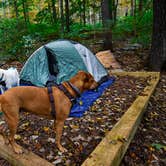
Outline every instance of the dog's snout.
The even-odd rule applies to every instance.
[[[90,88],[91,89],[96,89],[98,87],[98,83],[95,81],[94,81]]]

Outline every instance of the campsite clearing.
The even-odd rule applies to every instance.
[[[100,99],[95,102],[91,109],[87,112],[83,118],[77,119],[69,118],[66,123],[64,131],[64,135],[62,139],[63,143],[68,150],[68,153],[64,154],[59,153],[55,147],[54,142],[54,137],[53,128],[51,127],[53,122],[25,113],[21,118],[20,126],[18,132],[18,141],[22,146],[31,150],[41,157],[54,163],[58,163],[62,165],[78,163],[80,165],[88,156],[94,149],[99,142],[108,134],[111,129],[115,131],[114,127],[115,123],[119,121],[124,113],[132,103],[136,99],[138,95],[145,98],[144,100],[147,104],[148,98],[146,98],[147,95],[151,96],[151,92],[154,88],[158,80],[158,75],[153,76],[153,73],[137,74],[142,77],[137,77],[129,76],[130,74],[125,75],[126,76],[117,77],[114,85],[109,88],[103,95]],[[147,93],[148,94],[141,93],[141,92],[147,85],[149,87]],[[143,111],[141,107],[138,107],[138,111],[142,112]],[[123,153],[125,151],[128,145],[131,140],[125,146]],[[93,157],[90,157],[90,160],[93,160]],[[118,161],[122,158],[122,155]],[[122,142],[119,143],[123,144]],[[140,116],[139,119],[140,122]]]

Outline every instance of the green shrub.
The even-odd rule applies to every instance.
[[[114,40],[119,39],[131,38],[132,43],[133,42],[137,42],[142,44],[145,46],[149,45],[151,41],[152,27],[153,14],[151,8],[143,13],[143,15],[130,16],[119,18],[116,25],[113,28],[113,38]]]

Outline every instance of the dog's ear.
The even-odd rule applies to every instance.
[[[79,71],[78,73],[79,77],[80,75],[81,77],[85,82],[90,81],[88,80],[92,77],[91,74],[84,71]]]
[[[81,70],[79,72],[78,70],[78,75],[81,75],[87,73],[85,71]]]

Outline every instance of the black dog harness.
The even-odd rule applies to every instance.
[[[51,115],[55,118],[56,116],[55,103],[53,95],[53,92],[52,87],[54,86],[48,86],[47,88],[50,102],[51,104]],[[57,85],[58,84],[54,85],[56,87],[60,90],[68,97],[72,104],[72,105],[75,104],[76,100],[77,99],[70,94],[70,93],[63,84]],[[78,97],[81,95],[81,91],[80,93],[79,89],[69,82],[67,82],[68,84],[76,94],[77,98]]]

